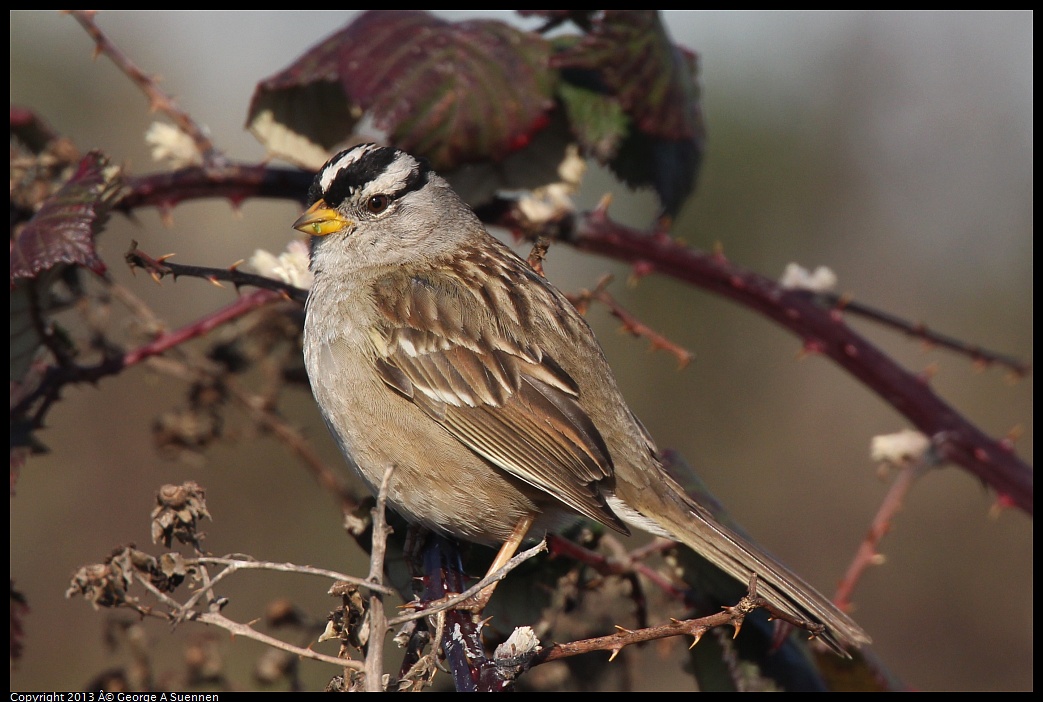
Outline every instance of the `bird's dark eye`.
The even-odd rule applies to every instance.
[[[366,208],[369,213],[374,214],[378,214],[386,210],[390,203],[390,199],[388,195],[381,194],[370,196],[366,203]]]

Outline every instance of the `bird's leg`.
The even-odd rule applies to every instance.
[[[506,565],[514,556],[523,542],[535,519],[533,515],[525,516],[517,523],[508,539],[504,542],[484,577],[488,577]],[[482,611],[487,604],[496,588],[498,581],[492,583],[484,588],[465,605],[459,608],[478,612]]]

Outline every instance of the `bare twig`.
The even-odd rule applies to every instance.
[[[370,627],[365,660],[365,687],[368,692],[383,692],[383,656],[385,635],[388,629],[388,624],[380,591],[373,590],[370,595],[368,609]],[[386,521],[386,505],[390,479],[395,466],[391,463],[385,471],[378,491],[376,504],[372,511],[372,543],[369,575],[367,579],[374,583],[382,583],[383,577],[387,538],[391,531]]]
[[[942,347],[969,357],[977,364],[984,366],[995,364],[1005,367],[1018,378],[1028,375],[1033,368],[1030,364],[1012,356],[974,345],[930,329],[926,324],[910,322],[897,316],[852,300],[846,296],[824,293],[815,293],[807,292],[806,294],[819,297],[822,301],[840,311],[854,314],[899,331],[911,337],[918,338],[930,345]]]
[[[179,603],[154,587],[147,579],[138,574],[135,579],[174,612],[173,613],[161,612],[149,607],[145,607],[129,600],[123,604],[134,609],[144,616],[151,616],[176,622],[183,621],[190,621],[217,626],[228,631],[233,635],[255,640],[274,648],[292,653],[297,656],[331,664],[342,668],[346,667],[361,671],[363,666],[361,662],[325,655],[306,648],[298,647],[271,636],[259,632],[248,625],[237,622],[228,618],[216,611],[197,612]]]
[[[414,619],[426,617],[438,612],[443,612],[454,609],[458,605],[465,602],[473,597],[490,585],[503,579],[513,570],[522,563],[547,550],[547,542],[544,540],[535,546],[519,553],[508,561],[504,566],[490,574],[465,591],[434,603],[425,603],[424,608],[410,613],[397,616],[388,621],[388,626],[393,628]]]
[[[151,111],[164,113],[173,120],[177,127],[192,139],[204,163],[220,166],[225,163],[225,158],[216,148],[204,129],[187,113],[180,109],[172,98],[159,88],[157,80],[143,71],[104,34],[94,21],[97,11],[89,10],[67,10],[85,30],[95,43],[95,53],[105,55],[126,75],[138,86],[149,100]]]
[[[220,287],[222,282],[232,283],[235,287],[250,286],[272,293],[279,293],[282,297],[304,303],[307,298],[307,291],[278,280],[264,276],[241,271],[235,266],[220,268],[178,264],[169,261],[169,256],[155,258],[136,248],[136,242],[132,242],[131,248],[124,256],[131,269],[140,268],[147,271],[158,283],[164,276],[200,278]]]
[[[863,574],[869,567],[880,563],[879,546],[885,535],[889,532],[894,519],[917,478],[924,474],[925,466],[920,462],[913,462],[900,467],[853,559],[839,585],[833,599],[835,604],[844,611],[849,611],[853,592]]]
[[[192,323],[176,330],[161,334],[153,340],[120,355],[109,357],[96,364],[88,366],[72,365],[60,365],[49,367],[38,387],[10,409],[12,416],[27,414],[32,407],[36,406],[31,419],[34,426],[40,426],[47,411],[58,398],[63,387],[70,384],[94,383],[103,378],[121,373],[128,368],[201,336],[254,310],[263,305],[280,299],[280,294],[268,290],[258,290],[241,297],[231,304]]]
[[[808,631],[814,636],[822,633],[824,627],[787,616],[771,607],[767,601],[756,595],[756,576],[752,576],[749,591],[735,606],[721,608],[721,613],[690,620],[671,619],[671,623],[632,631],[618,625],[615,634],[550,646],[535,657],[534,665],[599,650],[610,652],[610,660],[614,659],[622,649],[629,645],[676,636],[684,635],[693,637],[692,648],[709,629],[730,624],[734,629],[734,635],[737,636],[747,615],[758,608],[768,609],[772,617],[782,619]]]
[[[574,296],[570,296],[570,300],[579,311],[584,312],[593,299],[607,306],[611,313],[623,323],[623,330],[636,337],[647,338],[650,342],[653,350],[660,349],[671,353],[678,361],[680,369],[686,367],[694,357],[692,353],[649,327],[628,311],[606,290],[612,279],[612,275],[604,275],[598,282],[593,290],[585,290]]]
[[[549,249],[550,243],[549,237],[540,234],[535,240],[527,259],[529,266],[538,274],[542,277],[545,277],[543,266],[543,262]]]
[[[201,556],[194,559],[186,560],[187,564],[201,563],[227,566],[221,572],[233,573],[239,570],[263,570],[299,574],[312,575],[350,583],[360,587],[390,595],[396,594],[394,588],[363,578],[352,576],[332,570],[307,566],[286,562],[281,563],[224,557]]]

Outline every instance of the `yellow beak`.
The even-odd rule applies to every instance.
[[[354,225],[353,221],[347,219],[334,209],[329,208],[323,200],[319,199],[293,223],[292,227],[302,232],[315,236],[322,236],[337,232]]]

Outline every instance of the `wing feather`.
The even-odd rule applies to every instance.
[[[580,403],[578,385],[560,365],[530,339],[524,340],[518,321],[529,316],[532,300],[516,301],[507,289],[490,293],[487,287],[467,285],[465,279],[448,274],[413,276],[397,270],[379,279],[373,288],[376,304],[387,320],[379,332],[377,371],[388,387],[412,401],[471,450],[509,474],[541,490],[588,517],[627,534],[629,530],[607,505],[599,484],[613,479],[612,461],[605,442]],[[511,310],[490,310],[490,300],[513,305]],[[476,335],[478,329],[496,329],[494,337]],[[523,271],[513,269],[506,272],[524,276]],[[510,274],[493,280],[510,280]]]

